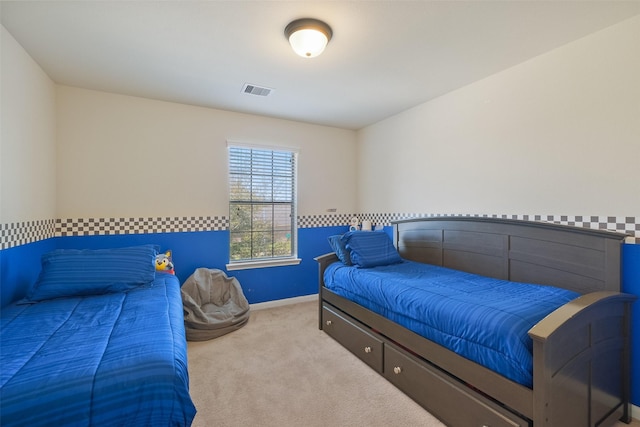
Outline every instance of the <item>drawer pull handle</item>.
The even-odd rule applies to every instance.
[[[371,347],[369,346],[367,346],[364,348],[364,352],[367,353],[371,353],[372,351]]]
[[[397,375],[401,373],[402,372],[402,368],[398,366],[397,366],[393,368],[393,372]]]
[[[332,322],[331,320],[327,320],[326,323],[327,326],[329,326],[333,323]]]

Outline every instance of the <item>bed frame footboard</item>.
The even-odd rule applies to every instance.
[[[636,298],[632,295],[613,292],[595,292],[581,297],[556,310],[529,331],[533,344],[534,368],[534,425],[539,426],[589,426],[610,425],[619,420],[630,423],[630,324],[631,304]]]
[[[318,263],[319,273],[319,317],[318,315],[319,323],[319,329],[322,330],[323,328],[323,313],[322,308],[323,302],[324,276],[324,272],[330,264],[339,260],[336,254],[332,252],[333,253],[328,253],[315,258],[313,259]]]

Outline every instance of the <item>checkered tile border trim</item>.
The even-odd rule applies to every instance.
[[[190,232],[226,230],[228,226],[228,218],[217,217],[188,217],[140,218],[102,218],[96,219],[92,218],[82,219],[57,219],[56,224],[56,236],[114,235],[139,234],[174,232]]]
[[[305,228],[335,226],[347,226],[353,216],[357,216],[360,220],[369,220],[374,225],[390,226],[392,221],[413,218],[449,216],[454,217],[484,217],[545,222],[595,229],[608,230],[623,233],[629,235],[625,242],[640,244],[640,218],[634,217],[588,216],[544,215],[536,215],[474,214],[457,214],[435,213],[428,214],[420,213],[388,213],[384,214],[372,213],[360,213],[362,214],[316,215],[299,218],[299,228]]]
[[[144,234],[155,233],[213,231],[227,230],[229,226],[228,217],[213,217],[101,218],[43,220],[0,224],[0,249],[6,249],[54,237],[71,236]],[[609,230],[627,234],[626,242],[640,244],[640,218],[636,217],[542,215],[457,214],[439,214],[391,213],[385,214],[364,213],[360,214],[330,214],[302,216],[298,218],[298,228],[311,228],[349,225],[351,218],[356,216],[361,220],[369,220],[374,225],[390,226],[392,221],[413,218],[441,216],[485,217],[548,222],[594,229]]]
[[[314,215],[304,216],[298,217],[298,228],[314,228],[323,227],[338,226],[349,225],[350,221],[352,217],[357,216],[356,214],[325,214],[321,215]]]
[[[361,214],[357,216],[362,220],[370,220],[373,225],[381,224],[386,225],[391,225],[391,221],[413,218],[430,217],[482,217],[532,221],[547,222],[586,228],[613,231],[629,235],[628,236],[625,243],[631,243],[640,244],[640,218],[634,217],[590,216],[546,215],[521,215],[477,214],[443,214],[439,213],[429,214],[417,214],[402,213],[398,214]]]
[[[55,237],[55,228],[56,222],[53,218],[49,220],[40,220],[15,223],[10,223],[0,224],[0,249],[5,249]]]

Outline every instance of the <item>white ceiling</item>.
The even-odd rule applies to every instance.
[[[1,23],[56,83],[85,88],[352,129],[356,130],[640,13],[640,1],[507,0],[499,1],[216,1],[0,1]],[[322,55],[308,60],[294,54],[284,36],[284,28],[291,20],[308,16],[326,21],[333,28],[333,38]],[[245,82],[276,89],[269,97],[258,97],[240,92]]]

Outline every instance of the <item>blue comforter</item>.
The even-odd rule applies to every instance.
[[[435,266],[408,261],[402,263],[365,269],[347,266],[339,262],[331,264],[326,270],[324,276],[325,286],[334,292],[367,308],[459,354],[527,387],[532,387],[532,341],[527,332],[539,321],[557,308],[579,296],[574,292],[554,287],[505,281]]]
[[[187,354],[179,283],[175,276],[158,273],[155,281],[125,293],[114,293],[97,296],[55,299],[32,304],[10,306],[2,309],[0,340],[0,424],[4,427],[17,425],[102,426],[190,426],[196,411],[188,392]]]

